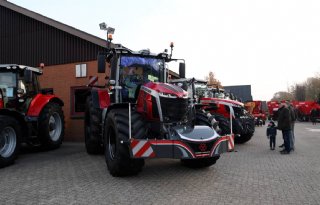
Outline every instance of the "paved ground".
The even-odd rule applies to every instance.
[[[111,177],[107,171],[103,156],[90,156],[86,154],[83,144],[75,143],[65,143],[60,150],[40,153],[29,153],[21,154],[15,165],[0,170],[0,204],[247,204],[320,204],[320,125],[315,126],[305,123],[296,123],[296,151],[289,155],[279,155],[279,148],[274,151],[269,150],[267,139],[265,135],[265,127],[258,127],[252,140],[246,144],[237,146],[237,152],[224,154],[214,166],[205,169],[195,170],[180,166],[179,161],[166,159],[146,161],[146,165],[142,173],[135,177],[117,178]],[[277,140],[278,146],[282,141],[282,137],[278,135]]]

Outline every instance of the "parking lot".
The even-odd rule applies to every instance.
[[[266,127],[257,127],[254,137],[248,143],[241,145],[236,145],[236,152],[223,154],[214,166],[204,169],[192,169],[181,166],[179,160],[165,159],[147,160],[143,171],[137,176],[121,178],[115,178],[109,175],[103,156],[90,156],[85,152],[84,143],[64,143],[60,149],[55,151],[35,153],[27,152],[21,154],[14,165],[0,170],[0,204],[320,204],[320,124],[314,126],[310,123],[296,123],[296,151],[289,155],[280,155],[278,146],[273,152],[269,148],[265,133]],[[277,145],[282,144],[282,136],[278,132]]]

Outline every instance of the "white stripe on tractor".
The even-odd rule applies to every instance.
[[[142,155],[142,157],[149,157],[153,152],[153,148],[152,150],[151,145]]]
[[[137,155],[135,154],[140,151],[140,149],[148,142],[146,141],[139,141],[137,145],[132,149],[133,155]]]

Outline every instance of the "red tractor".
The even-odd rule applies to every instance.
[[[244,143],[250,140],[254,133],[255,129],[254,120],[252,116],[244,109],[243,103],[236,101],[234,95],[226,93],[224,93],[224,90],[219,88],[211,88],[207,86],[207,82],[202,80],[196,80],[193,78],[189,79],[179,79],[169,81],[173,84],[180,86],[184,89],[188,91],[190,98],[194,101],[196,109],[199,113],[209,112],[210,115],[208,119],[213,118],[219,123],[218,126],[219,133],[222,135],[233,133],[235,134],[235,143]],[[197,115],[197,119],[199,123],[204,124],[206,118],[200,115]]]
[[[93,86],[87,100],[85,119],[85,139],[86,149],[89,154],[104,153],[107,166],[111,176],[120,176],[136,174],[142,170],[145,158],[171,158],[180,159],[184,165],[192,167],[207,167],[216,163],[221,153],[227,151],[232,145],[232,136],[220,136],[209,126],[199,126],[195,124],[195,113],[193,105],[189,102],[188,93],[179,87],[166,83],[168,76],[167,63],[178,59],[171,59],[173,44],[171,48],[171,55],[166,52],[154,54],[147,50],[135,52],[119,45],[114,48],[108,48],[106,53],[98,55],[98,72],[105,73],[106,62],[112,67],[107,88]],[[180,76],[184,77],[185,69],[185,63],[179,63]],[[109,46],[111,41],[108,34]]]
[[[301,121],[308,121],[312,119],[310,118],[317,118],[315,119],[316,121],[320,117],[318,113],[320,110],[320,105],[315,101],[293,101],[292,103],[295,108],[297,112],[298,120]],[[311,115],[312,113],[312,117]]]
[[[245,103],[245,108],[255,119],[255,123],[258,127],[259,126],[265,125],[265,123],[267,119],[267,105],[265,101],[249,101]]]
[[[268,111],[268,115],[269,113],[268,118],[270,120],[277,120],[277,115],[279,107],[279,102],[277,101],[268,101],[267,103]]]
[[[62,142],[64,134],[64,117],[62,109],[63,104],[62,100],[55,96],[52,89],[40,89],[38,80],[38,76],[42,74],[42,70],[37,68],[26,66],[12,64],[0,65],[0,168],[11,164],[13,164],[18,154],[21,143],[26,143],[30,145],[40,147],[43,149],[54,149],[59,147]]]

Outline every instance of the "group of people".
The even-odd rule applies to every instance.
[[[278,110],[278,122],[277,127],[273,121],[270,121],[268,125],[267,131],[267,135],[270,141],[270,149],[273,150],[275,149],[277,130],[277,129],[282,131],[282,134],[284,142],[283,144],[278,147],[285,148],[279,152],[282,154],[290,154],[290,152],[294,151],[294,144],[295,140],[294,131],[294,126],[297,116],[292,105],[288,102],[282,102]]]

